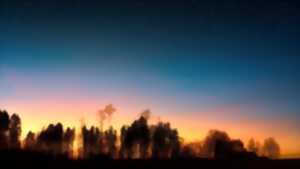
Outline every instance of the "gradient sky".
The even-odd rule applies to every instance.
[[[171,122],[172,126],[178,128],[180,134],[187,140],[201,140],[209,129],[215,128],[225,130],[234,138],[240,138],[246,142],[251,136],[261,141],[265,138],[271,136],[275,137],[281,145],[284,154],[300,153],[300,15],[300,5],[296,1],[282,0],[265,1],[257,0],[224,0],[196,1],[196,0],[152,2],[140,0],[122,1],[81,1],[77,0],[67,1],[55,0],[47,1],[27,0],[21,1],[1,0],[0,7],[0,108],[20,114],[23,121],[23,134],[30,129],[37,130],[51,122],[61,121],[67,125],[78,125],[83,116],[89,124],[96,124],[96,112],[107,104],[113,103],[118,110],[111,123],[117,127],[124,123],[129,123],[137,117],[139,112],[148,108],[152,110],[154,122],[160,119]]]

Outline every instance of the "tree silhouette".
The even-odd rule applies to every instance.
[[[89,129],[86,128],[86,126],[83,126],[82,129],[83,148],[83,157],[88,157],[92,156],[99,155],[101,151],[100,146],[101,137],[102,137],[99,129],[98,128],[93,126]]]
[[[266,139],[265,138],[264,143],[262,149],[262,151],[263,155],[269,158],[274,159],[279,158],[280,154],[280,147],[276,140],[274,138],[270,137]]]
[[[35,134],[31,131],[29,131],[24,141],[24,148],[25,150],[34,151],[36,147],[36,145]]]
[[[240,155],[244,155],[245,152],[246,154],[246,149],[245,149],[242,141],[240,140],[233,140],[217,139],[216,141],[214,157],[216,158],[220,158],[224,159],[229,158],[238,158],[243,157]],[[247,153],[246,155],[248,155]]]
[[[109,131],[108,129],[105,133],[106,146],[108,147],[108,152],[110,156],[110,157],[115,158],[117,154],[117,149],[116,145],[117,139],[117,134],[116,130],[115,130],[111,127],[110,126]]]
[[[37,140],[37,145],[39,150],[54,154],[62,154],[63,152],[63,127],[61,123],[57,123],[56,125],[51,124],[44,130],[38,135]]]
[[[201,156],[208,158],[212,158],[215,157],[215,150],[217,142],[229,142],[230,140],[230,139],[227,133],[222,131],[214,130],[210,130],[207,135],[205,139],[204,140],[202,150]]]
[[[153,135],[152,156],[154,158],[164,158],[177,157],[179,152],[180,146],[179,139],[178,135],[177,130],[173,129],[170,128],[170,124],[168,123],[163,123],[161,122],[156,126],[155,127]]]
[[[0,110],[0,149],[7,149],[9,144],[8,143],[9,139],[8,141],[8,137],[9,131],[8,133],[9,127],[9,123],[10,119],[9,118],[9,113],[8,115],[7,111],[3,110],[4,111]]]
[[[134,121],[130,127],[125,131],[123,131],[124,133],[124,145],[127,153],[127,157],[132,158],[134,158],[134,154],[136,157],[143,158],[141,159],[147,158],[147,152],[149,147],[150,141],[150,131],[147,123],[147,119],[145,117],[141,116],[139,119]]]
[[[259,154],[260,147],[260,143],[257,141],[256,141],[252,138],[251,138],[248,143],[247,146],[248,151],[253,152],[257,154]]]
[[[172,129],[171,132],[170,137],[172,150],[171,153],[171,158],[178,158],[180,156],[181,142],[181,137],[180,139],[179,134],[177,130],[178,129]]]
[[[10,148],[17,149],[19,149],[21,145],[20,140],[19,141],[21,134],[21,121],[20,117],[16,114],[13,114],[10,119],[9,132],[9,140]]]
[[[74,128],[72,129],[68,127],[64,133],[63,136],[63,153],[68,155],[68,156],[72,157],[73,151],[73,143],[75,139],[75,130]]]
[[[180,155],[181,158],[196,158],[201,157],[202,153],[201,155],[202,148],[202,144],[203,143],[195,141],[197,142],[191,142],[183,145],[181,149],[179,150],[181,150]]]
[[[128,154],[129,154],[128,150],[128,146],[126,142],[125,144],[125,138],[127,142],[127,134],[129,126],[123,125],[121,128],[120,142],[121,142],[119,154],[119,158],[123,159],[128,158]]]

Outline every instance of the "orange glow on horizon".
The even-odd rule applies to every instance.
[[[246,144],[249,139],[253,137],[262,143],[264,139],[270,136],[275,137],[281,146],[282,154],[284,156],[291,154],[300,154],[300,144],[298,141],[300,138],[299,134],[293,133],[289,130],[290,122],[286,120],[276,121],[269,121],[267,122],[263,120],[259,121],[223,121],[212,114],[218,115],[218,112],[198,113],[201,114],[210,114],[210,116],[198,118],[187,116],[183,113],[179,115],[171,115],[165,114],[162,116],[156,117],[161,113],[157,111],[153,112],[153,118],[150,119],[150,123],[157,123],[158,119],[171,124],[172,128],[177,128],[181,137],[187,142],[203,140],[207,132],[211,129],[219,129],[227,132],[232,139],[241,139]],[[97,118],[96,112],[107,103],[98,104],[94,102],[78,102],[75,104],[64,104],[54,101],[49,103],[41,102],[33,105],[31,104],[6,104],[10,106],[5,108],[10,112],[16,112],[21,116],[22,122],[22,138],[25,138],[28,131],[39,132],[44,127],[51,123],[61,122],[65,126],[76,127],[77,133],[80,126],[80,119],[84,116],[87,126],[95,125],[99,125]],[[136,105],[123,105],[119,107],[117,105],[117,112],[113,116],[111,122],[105,121],[105,127],[111,124],[117,129],[118,133],[122,125],[127,124],[131,124],[138,116],[139,112],[143,110],[142,108],[136,109]],[[78,140],[75,144],[74,149],[78,149]],[[278,128],[275,124],[281,124]],[[221,112],[222,114],[227,112]]]

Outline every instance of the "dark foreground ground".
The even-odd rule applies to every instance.
[[[0,169],[5,168],[20,168],[24,169],[39,168],[93,168],[104,168],[123,169],[127,168],[132,169],[144,169],[151,168],[165,169],[169,168],[176,169],[183,168],[181,169],[194,168],[198,169],[205,168],[216,168],[220,169],[225,168],[256,169],[290,169],[288,168],[300,169],[300,159],[296,160],[279,160],[257,159],[233,159],[229,160],[199,159],[188,159],[166,160],[113,160],[102,158],[98,158],[87,160],[69,160],[63,157],[56,157],[39,154],[28,153],[22,152],[23,153],[7,152],[0,152]]]

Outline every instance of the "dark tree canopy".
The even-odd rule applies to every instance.
[[[143,116],[142,115],[139,119],[134,121],[130,127],[123,131],[124,137],[124,145],[127,152],[127,156],[130,158],[133,158],[135,154],[140,154],[136,156],[140,156],[142,158],[146,158],[147,156],[147,152],[149,147],[150,141],[150,130],[148,126],[147,119]]]
[[[177,157],[179,152],[178,150],[180,149],[180,142],[177,130],[175,129],[171,129],[170,124],[168,123],[164,123],[160,122],[159,124],[154,127],[152,153],[152,157],[155,158],[164,158]]]
[[[9,126],[9,115],[7,111],[5,110],[1,111],[3,110],[0,110],[0,131],[4,131],[8,130]]]
[[[75,139],[75,128],[72,129],[68,127],[64,133],[63,136],[63,152],[64,154],[68,154],[68,156],[72,156],[73,152],[73,143]]]
[[[9,132],[9,137],[10,147],[14,149],[19,149],[21,145],[20,141],[21,131],[21,121],[20,117],[16,114],[13,114],[10,119]]]
[[[106,147],[109,149],[107,150],[109,155],[111,156],[109,157],[115,158],[117,155],[117,144],[116,146],[117,140],[117,131],[115,130],[111,127],[110,126],[109,130],[105,131],[105,133]]]
[[[9,114],[4,110],[5,111],[0,110],[0,149],[7,149],[9,145],[8,135],[9,133],[8,134],[9,126],[9,121],[10,123]]]
[[[217,142],[229,142],[230,140],[230,139],[227,133],[222,131],[214,130],[210,130],[207,135],[204,141],[202,149],[203,157],[207,157],[210,158],[215,157],[215,150]]]
[[[27,150],[31,151],[35,150],[36,142],[35,134],[31,131],[30,130],[27,134],[27,135],[24,141],[24,149]]]
[[[62,153],[63,143],[62,145],[63,139],[63,127],[61,123],[57,123],[56,125],[52,124],[51,124],[45,129],[41,131],[37,137],[37,145],[38,149],[43,151],[55,154],[60,154]]]
[[[85,157],[93,156],[101,153],[100,144],[100,143],[102,140],[102,132],[101,134],[99,128],[93,126],[89,129],[85,126],[83,126],[82,129],[82,137],[83,145],[82,156]]]

